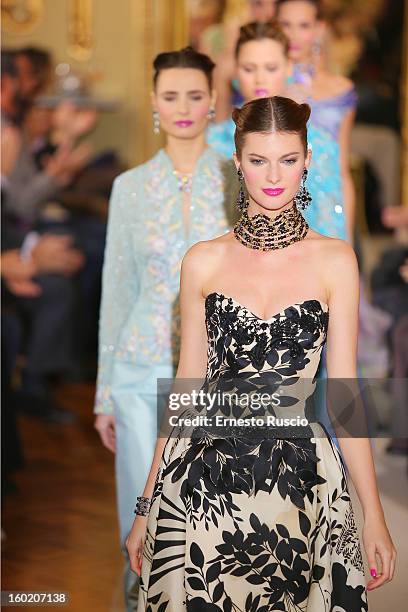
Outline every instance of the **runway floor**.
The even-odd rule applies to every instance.
[[[94,389],[92,385],[69,385],[60,390],[59,399],[64,406],[73,410],[79,416],[76,424],[67,426],[51,425],[24,418],[20,419],[26,466],[14,479],[19,489],[4,500],[2,515],[2,525],[5,535],[2,545],[2,590],[47,591],[63,591],[69,594],[70,602],[61,609],[76,612],[123,612],[122,593],[122,558],[118,545],[118,534],[115,504],[114,465],[113,455],[103,448],[93,427],[92,405]],[[374,447],[379,484],[386,514],[391,531],[399,552],[398,569],[394,582],[370,594],[370,612],[405,612],[408,595],[407,581],[408,569],[407,508],[408,494],[405,458],[388,456],[384,452],[385,440],[375,440]],[[52,609],[56,607],[24,606],[24,610]],[[357,516],[361,517],[356,501]]]

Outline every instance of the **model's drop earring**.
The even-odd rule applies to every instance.
[[[214,121],[215,117],[215,110],[214,108],[210,108],[207,114],[209,121]]]
[[[242,172],[240,168],[238,168],[237,172],[240,183],[240,188],[237,200],[237,208],[241,211],[243,211],[247,209],[249,204],[248,199],[247,199],[244,187],[244,177]]]
[[[312,53],[316,59],[317,58],[321,55],[322,48],[322,44],[320,39],[315,39],[315,40],[312,45]]]
[[[159,134],[160,132],[160,121],[159,114],[157,111],[153,111],[152,115],[153,117],[153,131],[155,134]]]
[[[294,202],[298,209],[303,210],[307,208],[310,204],[312,202],[312,198],[310,193],[305,184],[308,175],[308,171],[305,167],[302,176],[302,182],[298,192],[297,193],[294,198]]]

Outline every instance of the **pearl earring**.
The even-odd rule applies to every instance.
[[[153,131],[155,134],[159,134],[160,130],[160,121],[159,114],[157,111],[153,111],[152,113],[153,119]]]

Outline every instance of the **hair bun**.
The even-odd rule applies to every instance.
[[[237,107],[235,107],[232,112],[232,118],[236,126],[238,125],[241,113],[241,109]]]
[[[310,117],[311,113],[311,109],[310,105],[306,103],[302,103],[301,105],[300,103],[300,108],[304,117],[305,124],[306,123],[307,123]]]
[[[212,86],[212,74],[215,64],[208,56],[195,50],[190,45],[177,51],[172,51],[159,53],[155,58],[153,62],[154,73],[153,78],[153,83],[155,87],[160,72],[167,69],[174,68],[192,68],[202,71],[206,76],[210,89]]]

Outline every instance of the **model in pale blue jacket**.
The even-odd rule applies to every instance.
[[[114,414],[116,430],[116,471],[121,540],[123,548],[134,518],[133,512],[137,495],[142,495],[152,460],[157,436],[157,378],[173,378],[178,361],[179,329],[178,295],[181,260],[189,247],[201,240],[208,240],[228,230],[224,204],[223,158],[211,148],[206,148],[197,162],[192,182],[189,231],[187,235],[183,221],[182,194],[170,159],[165,151],[161,150],[148,162],[124,173],[115,180],[110,203],[107,239],[103,272],[103,284],[99,336],[99,362],[95,414]]]

